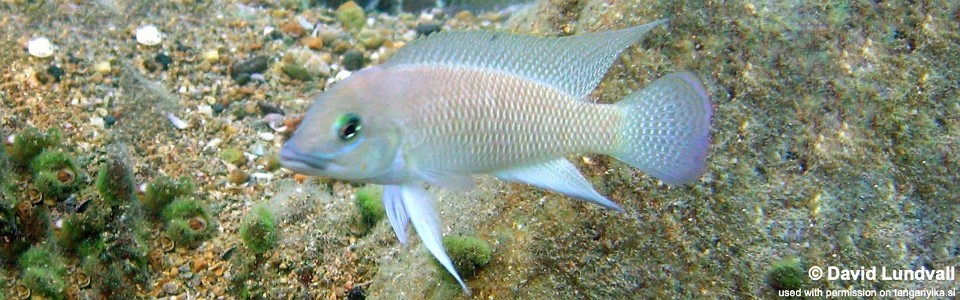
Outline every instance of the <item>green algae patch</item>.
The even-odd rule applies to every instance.
[[[274,215],[264,205],[257,205],[248,213],[243,222],[240,229],[240,236],[246,246],[255,254],[260,255],[274,248],[279,238],[278,226]]]

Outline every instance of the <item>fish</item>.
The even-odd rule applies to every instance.
[[[623,212],[622,207],[598,193],[566,156],[579,153],[607,154],[668,184],[685,184],[696,180],[705,172],[712,108],[707,90],[694,74],[682,71],[668,74],[613,104],[596,103],[588,97],[623,50],[666,21],[660,20],[631,28],[563,37],[544,37],[484,31],[442,31],[413,41],[381,65],[364,68],[317,95],[296,130],[280,149],[280,165],[294,172],[352,182],[384,185],[383,202],[389,222],[401,244],[407,244],[406,229],[411,223],[424,246],[457,281],[467,295],[471,292],[454,267],[441,242],[441,222],[432,196],[424,187],[428,185],[458,191],[470,190],[476,175],[488,174],[507,182],[520,182]]]

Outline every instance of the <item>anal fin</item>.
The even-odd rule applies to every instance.
[[[502,180],[509,181],[523,182],[538,187],[549,190],[575,198],[583,200],[611,209],[619,211],[624,211],[621,207],[598,193],[573,164],[564,158],[560,158],[546,162],[532,165],[522,166],[502,171],[496,172],[493,175]]]

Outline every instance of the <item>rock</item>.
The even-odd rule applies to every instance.
[[[306,68],[300,65],[292,64],[285,64],[281,69],[283,73],[293,79],[301,81],[308,81],[312,78]]]
[[[234,64],[231,68],[231,76],[236,80],[240,75],[245,74],[249,77],[250,74],[258,73],[262,73],[268,68],[269,64],[269,58],[265,56],[256,56],[256,57],[249,59],[245,61]]]
[[[281,31],[285,34],[289,36],[296,37],[300,37],[306,34],[305,30],[300,24],[297,20],[289,20],[281,26]]]
[[[61,77],[65,74],[64,70],[56,65],[52,65],[47,68],[47,73],[52,77],[53,77],[55,82],[60,82]]]
[[[173,281],[169,281],[165,283],[164,283],[162,287],[163,291],[167,294],[170,295],[176,295],[179,289],[179,284]]]
[[[417,25],[415,29],[418,36],[426,36],[432,33],[439,32],[442,28],[440,24],[431,22],[425,22]]]
[[[135,36],[137,42],[143,45],[148,46],[152,46],[160,44],[162,41],[163,34],[159,31],[156,26],[152,25],[146,25],[136,29]]]
[[[340,5],[336,11],[336,17],[344,26],[347,30],[359,30],[365,25],[365,16],[362,8],[352,1],[350,1]]]
[[[347,70],[351,71],[355,71],[363,67],[364,60],[363,53],[356,49],[352,49],[345,52],[343,56],[342,61],[343,67]]]
[[[155,56],[155,61],[161,65],[164,71],[165,70],[169,70],[169,66],[173,61],[171,57],[163,53],[160,53]]]
[[[48,57],[53,55],[54,51],[54,47],[50,41],[50,40],[45,37],[39,37],[28,41],[27,46],[27,50],[29,54],[35,57],[42,58]]]
[[[384,42],[385,38],[376,31],[368,29],[364,29],[358,34],[357,39],[368,49],[375,49],[381,46]]]
[[[302,38],[301,42],[303,45],[311,49],[315,50],[319,50],[323,48],[323,39],[319,37],[307,37],[303,39]]]

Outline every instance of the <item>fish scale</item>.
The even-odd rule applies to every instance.
[[[416,82],[433,82],[438,84],[420,87],[426,92],[411,96],[416,101],[409,106],[410,111],[402,114],[410,117],[406,120],[409,138],[406,142],[410,151],[409,158],[415,166],[446,172],[463,173],[489,172],[509,166],[541,162],[571,153],[589,152],[606,154],[618,142],[620,113],[612,106],[579,101],[570,95],[548,85],[504,73],[485,71],[481,69],[448,68],[432,66],[414,66],[395,71],[398,75]],[[469,82],[466,86],[441,84],[450,80]]]

